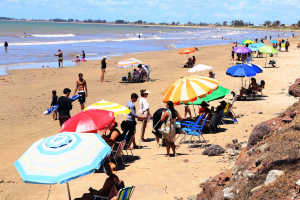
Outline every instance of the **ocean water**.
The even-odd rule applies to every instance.
[[[167,50],[177,48],[226,44],[234,42],[239,42],[245,39],[253,39],[272,35],[273,38],[277,39],[279,33],[281,38],[290,37],[292,33],[288,32],[253,30],[218,29],[208,28],[169,27],[155,26],[150,26],[146,28],[142,26],[132,25],[115,25],[93,24],[63,23],[35,22],[0,21],[0,42],[4,43],[5,39],[9,44],[8,51],[0,50],[0,75],[5,74],[7,69],[15,69],[32,68],[44,66],[57,67],[57,57],[53,55],[57,53],[60,48],[64,54],[64,65],[69,66],[76,65],[70,60],[74,60],[77,54],[81,54],[83,49],[86,53],[86,60],[101,59],[104,55],[109,57],[122,54],[149,51]],[[228,39],[222,41],[222,36]]]

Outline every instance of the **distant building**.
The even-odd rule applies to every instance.
[[[115,24],[124,24],[126,22],[123,20],[117,20],[116,19]]]

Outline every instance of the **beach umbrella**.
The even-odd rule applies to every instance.
[[[110,111],[114,113],[114,116],[117,116],[119,114],[123,114],[125,115],[130,113],[131,112],[129,108],[126,107],[119,104],[107,101],[101,100],[103,101],[100,101],[91,105],[84,109],[85,110],[96,109],[101,110]]]
[[[250,66],[258,69],[258,73],[262,73],[266,70],[264,69],[258,65],[251,63],[253,64],[246,64]]]
[[[270,46],[264,46],[258,49],[260,50],[257,50],[261,53],[270,54],[274,54],[279,52],[272,47]],[[266,58],[265,66],[266,68],[267,59],[267,55]]]
[[[254,43],[254,41],[247,39],[245,40],[243,40],[242,43],[245,44],[250,44]]]
[[[124,68],[133,67],[135,65],[143,64],[141,63],[143,62],[134,58],[129,58],[131,59],[126,59],[118,62],[115,66],[118,68]]]
[[[197,100],[193,102],[186,103],[186,104],[191,105],[200,105],[203,101],[209,103],[207,102],[213,101],[215,100],[224,98],[226,95],[230,93],[230,90],[222,86],[219,86],[217,90],[213,91],[211,91],[213,92],[205,97],[201,98],[197,98]]]
[[[248,48],[252,51],[258,51],[259,48],[266,45],[267,44],[261,43],[254,43],[248,46]]]
[[[215,79],[199,76],[189,76],[180,79],[171,84],[164,92],[163,95],[163,102],[171,101],[176,105],[180,105],[181,102],[186,103],[195,101],[199,97],[201,98],[206,96],[211,93],[219,87],[219,81]]]
[[[275,40],[271,40],[269,43],[275,44],[279,42]]]
[[[251,77],[256,76],[257,73],[259,73],[259,69],[258,69],[247,64],[240,64],[233,66],[227,69],[226,74],[233,77],[241,77],[242,85],[243,87],[243,77]]]
[[[197,65],[192,68],[188,70],[188,72],[193,73],[199,71],[201,71],[199,72],[209,69],[210,69],[214,68],[203,64],[199,64]]]
[[[194,47],[190,48],[185,48],[180,50],[179,53],[179,54],[183,55],[181,54],[189,54],[195,52],[197,49]]]
[[[31,145],[29,148],[14,164],[25,183],[42,184],[55,184],[59,183],[62,184],[67,183],[69,198],[71,200],[71,197],[68,182],[72,180],[92,173],[101,166],[104,160],[111,152],[111,148],[106,143],[98,134],[88,133],[73,133],[66,132],[59,134],[39,140]]]
[[[85,110],[81,111],[68,120],[62,125],[60,133],[61,132],[70,132],[85,133],[89,132],[90,133],[97,133],[97,130],[104,132],[108,130],[110,128],[115,124],[114,113],[110,111],[91,109],[87,110]]]
[[[232,50],[236,53],[246,54],[251,52],[251,50],[247,47],[237,47]]]

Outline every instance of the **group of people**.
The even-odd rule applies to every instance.
[[[53,112],[53,120],[59,120],[59,122],[60,126],[69,119],[71,118],[70,111],[71,109],[72,111],[72,104],[73,100],[69,98],[71,91],[68,87],[63,90],[63,94],[62,96],[58,98],[56,94],[56,90],[52,90],[52,98],[51,107],[57,105],[58,105],[58,110]],[[80,104],[82,111],[85,107],[84,105],[87,95],[88,97],[88,92],[87,87],[86,80],[83,79],[83,74],[79,72],[78,76],[78,80],[76,80],[76,84],[74,94],[75,95],[77,91],[79,96],[78,100]],[[58,118],[57,117],[57,113],[58,111]]]
[[[79,53],[76,57],[74,62],[78,62],[77,63],[81,61],[85,61],[85,53],[83,49],[82,51],[81,60],[80,57]]]
[[[186,68],[190,68],[194,66],[196,62],[196,60],[195,56],[190,57],[192,58],[188,58],[188,62],[183,66]]]
[[[244,95],[252,95],[254,96],[258,93],[256,92],[260,92],[264,89],[265,85],[265,81],[263,80],[262,79],[258,85],[255,78],[251,78],[251,81],[248,88],[249,89],[245,89],[243,86],[240,91],[240,95],[237,98],[237,100],[240,100],[243,96]]]

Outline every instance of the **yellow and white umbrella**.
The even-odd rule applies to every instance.
[[[174,105],[180,105],[181,102],[186,103],[196,101],[198,97],[200,98],[204,97],[209,94],[210,94],[217,89],[218,89],[219,85],[219,81],[215,79],[196,75],[194,76],[190,76],[182,78],[177,81],[173,83],[164,91],[163,96],[164,94],[163,102],[172,101]]]
[[[125,115],[130,113],[130,109],[126,107],[119,104],[107,101],[101,100],[103,101],[100,101],[91,105],[84,109],[85,110],[92,109],[96,109],[110,111],[114,112],[114,115],[117,116],[119,114],[123,114]]]

